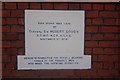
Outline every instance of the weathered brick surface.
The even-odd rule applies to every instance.
[[[113,78],[117,78],[119,75],[119,70],[118,72],[120,65],[119,61],[120,49],[120,34],[119,30],[120,22],[120,6],[119,4],[111,3],[26,3],[17,3],[11,2],[13,3],[5,2],[7,3],[2,3],[3,8],[2,9],[2,24],[2,37],[3,43],[2,41],[3,61],[3,75],[2,73],[3,78],[14,77],[12,78],[23,77],[34,77],[38,78],[43,77],[81,77],[87,77],[91,78],[95,77],[99,77],[99,79],[95,79],[98,80],[104,80],[100,78],[105,78],[103,77]],[[58,10],[85,10],[85,30],[85,54],[88,55],[86,54],[92,55],[92,69],[86,70],[21,70],[17,70],[17,55],[23,55],[25,50],[24,42],[25,38],[24,36],[25,32],[24,27],[25,23],[24,22],[24,11],[25,9],[40,10],[49,10],[53,9]],[[71,80],[75,80],[73,79],[68,79]],[[111,80],[113,79],[108,79]]]

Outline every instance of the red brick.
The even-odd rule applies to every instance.
[[[34,76],[34,75],[36,71],[32,72],[34,71],[27,71],[29,70],[26,71],[22,70],[24,71],[19,70],[21,71],[17,70],[13,70],[11,74],[12,74],[13,78],[14,77],[18,76],[16,77],[23,76],[29,77]],[[36,73],[36,75],[37,75],[37,74]]]
[[[76,10],[80,9],[80,7],[79,3],[69,3],[69,9],[72,10]]]
[[[79,78],[65,78],[61,80],[80,80]],[[82,79],[81,79],[82,80]],[[84,79],[85,80],[85,79]]]
[[[59,72],[61,77],[61,75],[64,76],[73,76],[74,74],[74,70],[62,70]]]
[[[19,48],[18,50],[18,54],[22,55],[26,53],[25,52],[24,48]]]
[[[115,51],[115,49],[113,48],[105,48],[104,50],[104,54],[116,54]]]
[[[10,55],[17,54],[17,48],[7,48],[6,50],[6,54]]]
[[[3,64],[5,62],[11,62],[10,56],[7,55],[5,56],[6,55],[2,56],[2,60]]]
[[[120,63],[118,62],[118,68],[120,68]],[[115,67],[117,67],[116,65],[115,63]]]
[[[24,14],[23,10],[12,10],[11,12],[11,16],[14,17],[24,17],[24,16],[23,12]]]
[[[100,41],[99,43],[99,47],[118,47],[118,42],[114,41]]]
[[[1,63],[0,64],[2,64],[2,56],[3,56],[1,52],[0,54],[0,59],[1,57],[0,61]],[[1,51],[2,53],[2,48],[0,49]],[[1,70],[1,69],[0,68],[0,70]]]
[[[6,19],[4,18],[2,18],[2,25],[5,25],[6,23]]]
[[[92,40],[103,40],[103,34],[93,34],[92,36]]]
[[[10,15],[10,10],[2,10],[2,17],[9,17]]]
[[[7,18],[6,21],[7,19],[6,23],[9,24],[18,24],[17,18]]]
[[[120,48],[116,48],[115,51],[116,54],[120,54]]]
[[[93,10],[103,10],[104,9],[104,5],[102,4],[93,4]]]
[[[6,40],[17,40],[18,39],[18,35],[14,33],[7,33],[6,36]]]
[[[2,10],[0,10],[0,18],[2,21],[2,17],[1,19],[2,15]]]
[[[86,47],[97,47],[98,45],[97,41],[86,41],[85,44]]]
[[[13,64],[7,64],[6,67],[6,69],[12,69],[10,70],[15,69],[15,65]]]
[[[118,76],[118,71],[116,70],[98,70],[98,74],[99,76],[103,76],[107,77],[107,76],[111,77]]]
[[[8,9],[16,9],[16,3],[5,3],[5,8]]]
[[[115,24],[115,19],[104,19],[104,24],[107,25],[115,25],[116,23]]]
[[[54,9],[61,9],[65,10],[68,9],[68,4],[66,3],[55,3],[54,5]]]
[[[0,10],[0,19],[3,20],[1,19],[2,15],[2,10]]]
[[[86,11],[86,17],[89,18],[97,18],[98,16],[98,11]]]
[[[97,25],[103,25],[103,20],[101,19],[93,19],[92,22],[92,24]]]
[[[92,48],[85,48],[85,54],[92,54]]]
[[[85,40],[91,40],[92,39],[92,35],[87,33],[85,35]]]
[[[76,70],[75,73],[76,76],[97,76],[97,71],[95,70]]]
[[[115,10],[115,4],[105,4],[105,10]]]
[[[90,10],[88,11],[86,11],[86,25],[88,25],[86,28],[86,32],[92,32],[90,33],[86,33],[85,36],[85,40],[87,40],[85,43],[85,54],[92,54],[92,69],[88,70],[60,70],[62,71],[54,70],[45,70],[39,71],[41,70],[36,71],[28,70],[29,71],[21,70],[23,71],[13,70],[16,68],[16,64],[17,60],[16,53],[22,55],[24,54],[24,18],[22,18],[19,14],[19,11],[18,11],[17,15],[15,11],[14,13],[12,9],[11,11],[11,15],[14,17],[18,17],[15,22],[12,20],[8,22],[8,18],[3,18],[3,25],[10,24],[17,24],[21,26],[15,26],[11,25],[11,27],[9,26],[3,26],[4,28],[3,32],[4,36],[4,40],[13,40],[10,42],[8,43],[4,43],[8,41],[3,41],[2,45],[4,42],[3,53],[10,53],[13,55],[3,54],[9,58],[6,57],[6,60],[3,61],[8,63],[4,63],[4,69],[8,69],[7,70],[6,72],[5,70],[3,75],[7,77],[37,77],[35,76],[40,77],[38,76],[45,77],[64,77],[68,76],[73,77],[75,76],[80,77],[116,77],[118,74],[119,65],[118,60],[119,59],[117,53],[120,53],[118,46],[119,45],[117,41],[112,41],[115,40],[119,40],[119,35],[113,33],[118,33],[118,27],[115,26],[120,24],[119,22],[118,15],[115,15],[117,13],[118,14],[117,10],[120,9],[116,5],[116,11],[112,11],[114,10],[113,4],[110,5],[110,10],[108,4],[94,4],[80,3],[81,5],[81,10],[83,7],[85,11],[86,10]],[[31,9],[40,9],[42,6],[42,9],[56,9],[55,6],[55,5],[60,6],[57,4],[67,4],[67,6],[58,7],[58,9],[75,9],[79,9],[79,3],[29,3]],[[17,33],[17,38],[12,36],[11,37],[13,38],[10,38],[6,39],[6,37],[10,35],[11,35],[11,33],[8,35],[7,31],[8,33],[9,31],[10,33],[10,29],[12,33]],[[105,5],[104,11],[100,11],[103,10],[103,7],[98,6],[100,5]],[[17,52],[11,49],[16,48],[18,52]],[[15,40],[16,40],[18,39],[23,42],[16,41],[12,41]],[[100,21],[93,21],[97,19],[98,20],[102,20],[102,22]],[[18,5],[18,10],[21,10],[20,9],[21,5],[19,7]],[[10,14],[5,14],[6,17],[10,15]],[[98,17],[98,9],[100,13]],[[109,15],[103,14],[103,12],[104,12],[106,13]],[[108,25],[106,26],[100,26],[99,25]],[[86,6],[85,5],[90,5],[90,7]],[[40,6],[39,8],[39,4],[43,4]],[[94,11],[90,11],[93,8]],[[95,6],[95,5],[99,7],[92,7]],[[114,26],[109,26],[111,25],[116,25]],[[95,32],[95,34],[91,34],[94,32]],[[27,9],[25,8],[21,8],[22,9]],[[105,11],[105,10],[109,10],[110,11]],[[97,55],[97,54],[101,54],[102,55]],[[110,56],[111,57],[106,57],[106,56]],[[14,4],[18,4],[20,3],[16,3]],[[111,14],[109,14],[107,13],[113,13]],[[95,26],[91,26],[89,25],[93,25]],[[115,13],[114,15],[113,15],[112,14]],[[48,4],[49,6],[46,5]],[[94,47],[96,48],[91,48]],[[104,48],[104,52],[103,50]],[[104,67],[103,65],[104,63]]]
[[[92,8],[91,4],[81,4],[81,9],[86,10],[91,10]]]
[[[2,40],[2,33],[0,33],[0,40]],[[2,41],[0,41],[0,45],[2,44]],[[0,46],[0,47],[1,47],[2,46]]]
[[[3,26],[2,28],[2,32],[10,32],[10,26]]]
[[[116,55],[101,55],[99,56],[98,57],[98,61],[109,62],[118,62],[118,56]]]
[[[7,40],[6,39],[6,34],[4,34],[0,33],[0,40],[3,41]],[[0,43],[1,44],[3,42],[0,42]],[[1,45],[0,47],[1,49]]]
[[[24,27],[22,26],[12,26],[11,28],[11,32],[24,32]]]
[[[120,40],[119,37],[120,34],[115,34],[115,36],[114,40]]]
[[[15,41],[11,43],[11,47],[24,47],[24,41]]]
[[[1,40],[6,40],[6,35],[4,34],[2,34],[2,39],[0,39]]]
[[[2,48],[2,54],[5,54],[6,52],[5,48]]]
[[[25,38],[24,34],[19,34],[19,40],[24,40]]]
[[[92,24],[92,20],[90,19],[86,19],[86,25],[91,25]]]
[[[103,67],[103,63],[99,63],[101,62],[97,63],[99,62],[93,62],[92,67],[93,68],[98,69],[102,69]]]
[[[92,55],[92,61],[98,61],[98,55]]]
[[[2,3],[2,9],[5,9],[5,3]]]
[[[11,62],[17,62],[17,59],[16,54],[15,56],[11,56]]]
[[[118,4],[116,4],[116,10],[120,10],[120,5]]]
[[[116,19],[116,25],[120,25],[120,19]]]
[[[118,27],[113,27],[115,26],[111,27],[100,27],[99,31],[100,29],[100,32],[110,33],[108,32],[117,33],[120,31],[118,31]]]
[[[115,66],[114,65],[113,63],[104,63],[104,64],[103,68],[106,69],[111,69]]]
[[[119,41],[120,40],[119,37],[120,39],[120,34],[116,34],[116,38],[117,36]]]
[[[98,32],[98,27],[88,27],[87,25],[86,30],[86,32],[90,33],[89,32],[91,33]]]
[[[53,9],[53,4],[51,3],[43,3],[42,5],[42,9]]]
[[[39,3],[30,3],[30,9],[41,9],[41,4]]]
[[[23,25],[24,25],[24,19],[22,18],[18,18],[18,24]]]
[[[18,8],[21,9],[28,9],[28,3],[18,3]]]
[[[3,48],[7,48],[10,47],[10,42],[8,41],[2,41],[2,46]]]
[[[28,70],[24,71],[26,70],[13,70],[11,74],[13,77],[21,77],[19,76],[32,77],[30,76],[34,77],[39,76],[50,77],[54,77],[58,76],[58,74],[56,70],[35,70],[37,71]]]
[[[5,65],[4,64],[0,63],[0,70],[3,70],[1,69],[5,67]],[[0,71],[0,73],[1,73],[1,72]]]
[[[118,18],[119,16],[119,12],[115,12],[114,10],[114,12],[102,11],[100,13],[100,17],[105,18]]]
[[[9,77],[11,72],[12,71],[8,70],[4,69],[3,71],[2,69],[2,78],[7,77]]]
[[[120,63],[118,62],[116,62],[114,67],[116,68],[114,69],[119,69],[120,67]]]
[[[103,54],[103,49],[101,48],[93,48],[93,54]]]
[[[0,40],[3,40],[2,39],[2,33],[0,33],[0,34]],[[2,43],[2,41],[0,43],[1,45]],[[0,47],[1,47],[1,46],[0,45]]]
[[[103,40],[117,40],[117,37],[116,39],[114,34],[105,34],[103,38]]]

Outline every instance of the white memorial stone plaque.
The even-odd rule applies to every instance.
[[[89,55],[84,55],[84,42],[85,16],[85,12],[83,11],[72,11],[54,10],[25,10],[25,55],[18,55],[18,70],[38,69],[90,69],[91,67],[91,56]]]

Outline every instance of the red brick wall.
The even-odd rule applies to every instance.
[[[120,73],[119,69],[120,65],[119,61],[120,51],[119,52],[120,47],[119,45],[120,41],[119,36],[120,38],[120,31],[119,33],[120,27],[120,5],[116,3],[2,3],[2,17],[2,41],[3,39],[2,46],[2,53],[3,55],[2,60],[3,66],[2,64],[3,70],[3,75],[2,73],[3,78],[26,78],[24,77],[31,78],[51,77],[69,77],[92,78],[99,77],[97,78],[102,78],[106,77],[111,78],[116,78],[118,77]],[[24,11],[25,9],[50,10],[85,10],[86,15],[85,20],[86,25],[85,26],[86,30],[85,31],[85,54],[88,54],[92,55],[92,69],[88,70],[17,70],[17,55],[23,53],[24,53],[25,48],[24,44],[24,34],[25,36],[24,29]]]

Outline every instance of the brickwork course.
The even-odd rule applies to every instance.
[[[71,3],[67,2],[63,3],[55,3],[53,2],[49,3],[44,3],[36,2],[38,3],[28,2],[10,2],[12,3],[7,2],[3,2],[2,5],[2,74],[3,78],[41,78],[48,77],[53,78],[58,77],[65,78],[63,77],[72,78],[74,77],[79,78],[118,78],[120,75],[120,70],[119,72],[120,64],[120,37],[120,4],[116,3],[74,3],[76,2]],[[25,28],[24,17],[25,11],[23,11],[27,9],[30,10],[80,10],[85,10],[85,43],[84,54],[93,56],[92,57],[92,67],[91,69],[79,70],[17,70],[17,55],[24,55],[25,49],[25,31],[24,26]],[[73,79],[68,79],[71,80],[75,80]],[[83,79],[78,79],[81,80]]]

